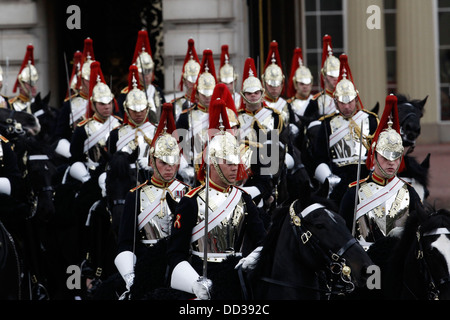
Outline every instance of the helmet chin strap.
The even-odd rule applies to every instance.
[[[241,91],[241,95],[245,102],[251,105],[256,105],[260,104],[264,97],[265,91],[266,90],[260,90],[262,91],[261,96],[258,100],[254,102],[252,101],[250,101],[246,98],[244,93],[242,92]]]
[[[226,184],[227,185],[234,185],[234,183],[231,183],[224,175],[215,157],[212,157],[211,160],[212,163],[222,182]]]
[[[166,183],[171,182],[174,178],[176,174],[176,171],[174,175],[171,179],[164,179],[162,175],[160,173],[156,165],[156,160],[155,162],[154,156],[150,156],[150,160],[153,168],[154,168],[154,174],[156,174],[157,178]]]
[[[393,174],[388,174],[381,166],[378,161],[377,156],[375,156],[375,162],[380,171],[385,179],[390,179],[396,175],[400,166],[400,164],[397,168]]]

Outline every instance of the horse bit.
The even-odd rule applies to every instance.
[[[313,250],[320,251],[325,262],[333,277],[329,280],[334,283],[335,287],[340,288],[337,292],[332,290],[333,285],[327,284],[329,291],[326,291],[327,294],[336,294],[340,295],[353,292],[355,288],[354,284],[351,280],[351,268],[345,263],[345,259],[341,256],[352,246],[358,241],[353,237],[336,252],[329,250],[328,254],[324,252],[320,245],[318,240],[313,235],[310,230],[308,230],[302,226],[302,219],[315,210],[326,208],[320,204],[313,204],[304,209],[300,214],[296,214],[294,207],[296,200],[291,205],[289,209],[291,220],[291,224],[295,233],[300,239],[302,244],[311,246]]]

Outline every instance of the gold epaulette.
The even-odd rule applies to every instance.
[[[201,186],[195,188],[191,190],[186,194],[184,195],[187,197],[191,198],[201,190],[204,186],[205,185],[201,185]]]
[[[11,104],[14,103],[18,98],[20,96],[16,96],[11,98],[7,101]]]
[[[121,94],[127,94],[129,90],[129,89],[127,85],[125,88],[121,90]]]
[[[349,184],[349,188],[354,187],[357,185],[357,181],[355,181]],[[359,182],[360,184],[368,180],[369,177],[366,177],[366,178],[359,180]]]
[[[9,141],[7,138],[2,135],[0,135],[0,138],[3,142],[8,143]]]
[[[324,119],[328,118],[332,117],[336,115],[336,112],[333,112],[333,113],[321,116],[318,120],[321,121],[326,120]]]
[[[285,101],[290,104],[295,100],[295,97],[292,97],[288,99]]]
[[[362,111],[367,113],[370,114],[374,115],[378,120],[378,115],[375,113],[371,111],[364,109],[362,109]]]
[[[319,98],[322,94],[322,92],[319,92],[315,94],[312,98],[313,100],[317,100],[317,98]]]
[[[148,180],[145,181],[145,182],[131,189],[130,188],[130,192],[133,192],[141,188],[142,187],[147,184]]]
[[[74,94],[70,96],[65,98],[64,101],[65,102],[69,101],[70,100],[78,95],[79,94],[75,93]]]
[[[86,120],[80,121],[77,125],[77,127],[81,127],[85,125],[85,124],[91,120],[90,118],[88,119],[84,119]]]
[[[113,115],[113,117],[114,117],[120,121],[121,122],[123,122],[123,119],[120,117],[116,115]]]

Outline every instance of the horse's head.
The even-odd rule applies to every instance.
[[[38,119],[42,129],[40,133],[50,135],[53,133],[55,126],[57,118],[57,112],[55,108],[50,106],[49,103],[51,94],[50,92],[42,99],[40,93],[37,94],[30,108],[33,115]]]
[[[30,136],[35,136],[41,131],[41,127],[38,119],[33,115],[27,112],[10,110],[11,109],[0,108],[0,129],[2,134],[6,137],[11,140],[27,135]]]
[[[423,116],[424,112],[424,107],[426,103],[428,96],[421,100],[409,100],[403,95],[397,94],[398,104],[398,110],[400,126],[400,131],[403,141],[404,147],[414,147],[417,139],[421,132],[420,120]]]
[[[329,276],[329,279],[334,278],[334,283],[339,287],[335,290],[341,290],[345,292],[351,292],[355,285],[359,287],[364,287],[368,278],[367,269],[373,263],[365,251],[349,231],[343,218],[322,204],[316,203],[303,207],[296,201],[290,207],[289,211],[292,226],[299,240],[299,244],[307,249],[309,261],[314,268],[326,271]]]
[[[420,265],[421,274],[424,276],[424,288],[428,293],[428,299],[437,299],[446,300],[450,299],[450,211],[443,209],[433,211],[428,216],[426,220],[421,223],[417,231],[417,258]]]

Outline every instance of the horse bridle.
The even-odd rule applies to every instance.
[[[355,288],[355,286],[351,280],[351,268],[345,264],[345,258],[342,257],[348,249],[358,241],[353,237],[336,252],[332,252],[331,250],[324,250],[320,244],[320,241],[302,224],[302,220],[309,214],[316,210],[326,208],[322,205],[317,203],[309,206],[298,214],[295,212],[294,205],[297,200],[290,205],[289,211],[291,220],[290,223],[296,236],[299,240],[299,245],[309,246],[313,251],[317,253],[324,262],[324,264],[330,272],[332,276],[328,278],[327,286],[328,290],[319,289],[299,284],[293,284],[273,279],[267,277],[263,277],[262,280],[270,283],[298,289],[305,288],[315,291],[323,292],[327,295],[335,294],[340,295],[347,293],[351,293]]]
[[[26,133],[25,132],[22,127],[21,123],[17,122],[17,121],[14,117],[15,110],[10,110],[10,114],[9,115],[0,125],[0,127],[3,127],[5,131],[8,136],[14,134],[19,135],[17,136],[22,136]]]
[[[446,234],[446,235],[450,234],[449,228],[439,228],[429,232],[422,233],[420,224],[416,232],[416,236],[418,247],[416,258],[420,262],[421,262],[423,267],[426,272],[425,273],[428,283],[428,300],[439,300],[439,293],[440,295],[439,287],[445,284],[450,282],[450,276],[443,277],[437,281],[433,279],[430,269],[427,262],[424,258],[423,252],[422,238],[428,236]],[[416,295],[412,292],[404,282],[404,285],[409,291],[414,297]]]

